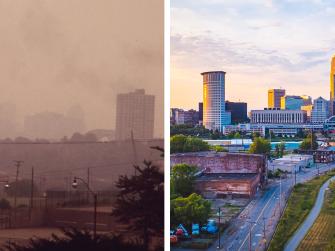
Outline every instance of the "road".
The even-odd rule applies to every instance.
[[[233,221],[223,234],[220,241],[221,245],[220,250],[230,251],[253,250],[264,250],[270,239],[280,218],[280,212],[284,209],[289,193],[295,182],[294,175],[282,180],[277,180],[269,184],[266,190],[256,195],[256,196],[243,211],[236,220]],[[302,171],[296,175],[296,183],[302,183],[310,179],[335,167],[334,165],[322,164],[318,164],[318,166]],[[218,239],[208,250],[213,251],[218,249]]]
[[[294,174],[285,179],[270,182],[265,191],[258,192],[255,197],[241,213],[238,218],[232,221],[229,227],[225,230],[220,239],[221,246],[218,248],[219,241],[217,240],[207,251],[223,250],[226,251],[264,250],[266,245],[268,244],[275,230],[277,224],[280,218],[280,215],[284,208],[291,189],[295,182]],[[318,164],[318,165],[304,170],[296,174],[296,183],[302,183],[308,181],[316,176],[334,168],[335,168],[335,164]],[[191,249],[184,249],[172,248],[172,250],[176,250],[191,251]]]
[[[286,245],[284,251],[286,251],[295,250],[299,245],[302,240],[312,226],[314,222],[317,218],[320,212],[323,205],[325,192],[329,185],[330,181],[335,179],[335,177],[334,177],[330,179],[321,187],[319,192],[317,198],[316,202],[314,206],[306,219],[301,225]]]

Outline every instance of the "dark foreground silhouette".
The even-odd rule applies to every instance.
[[[78,251],[135,251],[145,251],[148,249],[139,241],[133,241],[125,240],[121,235],[107,234],[97,234],[96,238],[94,238],[92,232],[87,230],[78,230],[73,228],[71,229],[63,229],[63,236],[52,235],[50,238],[34,238],[30,239],[28,243],[24,244],[20,244],[10,243],[4,247],[0,249],[2,251]],[[160,249],[156,249],[157,251]]]

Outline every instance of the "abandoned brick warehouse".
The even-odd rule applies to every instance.
[[[196,166],[199,171],[196,176],[197,176],[195,184],[196,191],[203,195],[205,198],[228,197],[232,198],[245,197],[251,198],[256,192],[258,188],[264,186],[266,181],[267,161],[265,156],[256,154],[234,153],[198,152],[194,153],[181,153],[171,155],[171,166],[184,163],[185,164]]]

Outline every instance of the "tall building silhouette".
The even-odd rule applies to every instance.
[[[154,130],[154,117],[155,97],[152,95],[146,95],[144,89],[138,89],[133,92],[122,94],[117,94],[116,119],[115,139],[120,140],[130,139],[132,134],[135,139],[152,139]]]
[[[335,54],[332,58],[331,62],[330,77],[330,115],[335,115]]]
[[[231,112],[226,112],[225,107],[225,71],[212,71],[200,73],[203,77],[203,124],[206,129],[223,131],[224,126],[231,123]]]
[[[280,108],[281,106],[281,97],[285,96],[285,90],[283,89],[271,89],[269,90],[268,91],[268,108]]]

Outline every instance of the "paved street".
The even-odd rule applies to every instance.
[[[290,191],[294,184],[295,180],[294,175],[290,175],[285,179],[274,181],[270,183],[265,191],[259,192],[256,196],[241,213],[238,218],[234,220],[221,237],[221,247],[219,250],[231,251],[252,250],[264,250],[265,244],[267,245],[271,237],[274,232],[280,216],[279,207],[283,210]],[[320,174],[332,169],[335,165],[322,164],[318,164],[317,167],[310,168],[302,171],[296,175],[296,182],[299,183],[307,181]],[[219,240],[217,240],[208,250],[213,251],[218,249]],[[265,243],[264,234],[267,241]],[[249,237],[251,233],[251,242]]]
[[[235,222],[225,232],[221,240],[222,245],[221,250],[229,250],[233,251],[238,250],[264,250],[264,245],[268,243],[274,231],[279,219],[279,204],[281,204],[281,211],[283,209],[290,190],[294,184],[294,175],[281,181],[278,181],[271,183],[261,196],[259,195],[251,202],[251,206],[246,208]],[[298,183],[304,182],[318,175],[318,172],[322,173],[329,170],[334,167],[334,165],[318,164],[319,170],[315,167],[308,169],[297,174],[296,179]],[[210,250],[217,250],[218,242]],[[264,232],[267,241],[264,243]],[[250,240],[250,228],[251,230],[251,243]],[[280,201],[280,190],[282,195]]]

